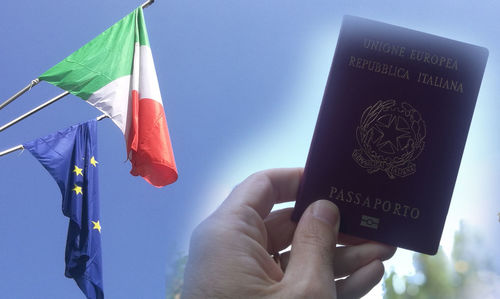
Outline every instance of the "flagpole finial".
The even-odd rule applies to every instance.
[[[144,9],[148,7],[152,4],[153,4],[155,0],[149,0],[147,1],[141,5],[142,9]]]

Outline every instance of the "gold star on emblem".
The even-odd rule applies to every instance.
[[[95,160],[94,156],[92,156],[90,162],[94,167],[96,167],[98,163],[99,162]]]
[[[74,191],[76,192],[76,195],[81,194],[83,194],[82,189],[82,187],[75,184],[75,187],[71,190]]]
[[[83,173],[82,171],[83,169],[78,167],[76,164],[74,167],[74,170],[72,172],[76,173],[77,177],[78,175],[82,175],[83,177]]]
[[[91,221],[94,225],[93,229],[97,229],[99,232],[100,234],[101,232],[101,226],[99,222],[99,219],[97,222]]]

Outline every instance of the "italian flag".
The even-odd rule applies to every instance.
[[[122,131],[126,140],[127,156],[132,165],[131,174],[135,176],[139,175],[154,186],[161,187],[176,181],[177,177],[177,172],[159,87],[143,14],[143,9],[139,7],[131,13],[59,63],[41,75],[40,79],[55,85],[83,99],[107,115]]]

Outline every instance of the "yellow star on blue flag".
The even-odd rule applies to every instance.
[[[73,187],[72,191],[75,191],[76,195],[81,194],[83,194],[82,189],[82,187],[75,184],[74,185],[74,189]]]
[[[73,172],[76,173],[77,177],[79,175],[83,176],[82,170],[84,169],[80,168],[76,165],[74,165],[74,169]]]
[[[96,161],[94,156],[92,156],[90,161],[90,165],[91,164],[95,167],[96,167],[98,163],[97,159]]]
[[[97,222],[92,221],[93,225],[94,223],[93,229],[95,229],[99,231],[100,234],[101,230],[101,226],[99,220],[97,220]]]

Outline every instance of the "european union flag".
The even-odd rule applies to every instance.
[[[97,128],[96,120],[72,126],[67,129],[27,143],[22,146],[33,154],[55,179],[60,188],[62,195],[62,210],[64,215],[70,218],[67,238],[65,258],[66,265],[65,276],[74,279],[87,298],[104,298],[103,291],[101,254],[101,228],[99,214],[98,172],[97,145]]]

